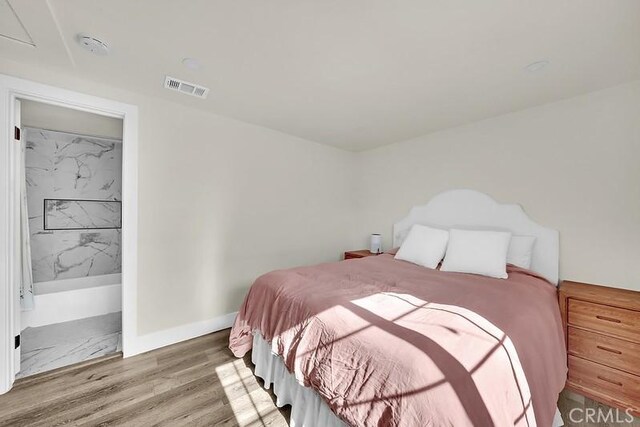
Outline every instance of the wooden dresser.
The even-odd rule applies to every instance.
[[[559,289],[559,301],[567,345],[568,359],[568,373],[567,388],[588,397],[610,406],[624,409],[631,408],[635,416],[640,416],[640,292],[611,288],[563,280]]]

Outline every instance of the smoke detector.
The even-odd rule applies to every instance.
[[[189,95],[204,99],[206,98],[209,92],[208,88],[192,83],[168,76],[166,76],[164,86],[165,88]]]
[[[76,39],[80,46],[86,50],[94,54],[104,56],[109,53],[109,49],[106,43],[92,36],[81,34],[76,35]]]

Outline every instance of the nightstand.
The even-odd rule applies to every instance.
[[[567,345],[568,361],[568,371],[567,388],[578,393],[608,405],[624,409],[630,408],[636,416],[640,415],[640,292],[625,290],[563,280],[559,288],[559,302]]]
[[[376,256],[380,254],[372,253],[367,249],[364,249],[360,250],[346,251],[344,254],[344,258],[345,260],[350,259],[362,258],[370,256]]]

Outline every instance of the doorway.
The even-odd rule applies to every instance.
[[[0,394],[7,392],[21,372],[21,354],[34,349],[24,339],[32,338],[62,336],[86,340],[100,340],[88,331],[107,332],[111,339],[119,335],[120,324],[122,338],[116,340],[116,352],[121,347],[124,357],[136,354],[137,292],[137,107],[8,76],[0,75],[0,198],[4,202],[0,217]],[[32,266],[26,269],[23,242],[35,243],[30,232],[23,229],[25,221],[21,221],[21,196],[29,193],[20,186],[26,182],[26,167],[21,168],[22,144],[17,143],[24,137],[31,139],[30,151],[41,138],[40,156],[46,151],[45,140],[60,148],[77,140],[65,149],[82,151],[61,153],[51,162],[62,161],[68,164],[59,168],[67,174],[53,178],[57,183],[50,189],[54,194],[45,197],[42,191],[36,195],[42,203],[32,201],[32,212],[43,217],[30,219],[40,239],[39,248],[30,247],[41,255],[48,252],[42,248],[54,248],[46,257],[31,256]],[[118,141],[121,155],[119,161],[113,156],[111,164],[120,164],[121,172],[114,171],[114,186],[118,173],[121,178],[120,198],[115,194],[108,194],[110,181],[99,183],[92,168],[104,171],[112,166],[96,165],[93,161],[115,151]],[[21,127],[23,112],[46,111],[48,119],[71,112],[76,119],[68,129],[52,129],[53,125],[34,122],[34,117],[27,117],[27,126]],[[58,189],[69,185],[78,187],[87,184],[83,191],[97,186],[103,192],[84,198],[81,194],[73,193],[63,197]],[[101,134],[99,123],[119,124],[121,137],[119,141],[112,135]],[[56,327],[56,331],[45,332],[30,330],[48,326],[40,323],[44,317]],[[59,308],[71,302],[75,309]],[[95,131],[82,128],[93,123]],[[35,305],[35,310],[25,310],[30,304]],[[22,278],[30,275],[34,284]],[[105,298],[109,304],[95,304]],[[76,293],[72,299],[61,297]],[[87,320],[85,325],[73,323]],[[28,106],[24,111],[21,102]]]
[[[25,99],[17,98],[15,105],[16,126],[20,129],[16,143],[20,145],[20,243],[22,274],[18,289],[20,298],[20,344],[20,364],[17,379],[121,351],[121,293],[122,119],[114,118]]]

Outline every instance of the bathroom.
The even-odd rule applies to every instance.
[[[121,351],[122,311],[121,269],[122,155],[122,120],[77,110],[24,99],[19,101],[20,142],[22,149],[21,233],[22,280],[20,286],[20,370],[17,377],[25,377],[102,356],[117,354]]]

